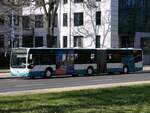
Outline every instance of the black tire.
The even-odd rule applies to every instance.
[[[50,68],[49,68],[45,70],[44,76],[45,78],[49,78],[53,76],[53,70]]]
[[[124,66],[123,69],[123,74],[128,74],[129,72],[128,66]]]
[[[93,67],[88,67],[86,72],[87,73],[85,74],[90,76],[94,74],[94,71]]]
[[[111,72],[108,72],[108,75],[113,75],[115,73]]]
[[[35,79],[35,77],[33,76],[29,76],[29,79]]]
[[[72,74],[73,77],[78,77],[78,74]]]

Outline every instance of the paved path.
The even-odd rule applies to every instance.
[[[144,65],[143,71],[148,72],[150,72],[150,65],[146,65],[145,67]]]
[[[150,66],[144,66],[143,72],[139,72],[134,74],[124,75],[117,75],[107,76],[109,75],[103,76],[85,77],[71,77],[67,78],[43,79],[27,80],[25,79],[13,77],[10,76],[9,70],[2,71],[1,69],[0,74],[0,95],[16,95],[40,93],[55,92],[64,91],[77,90],[86,89],[101,88],[117,86],[123,86],[137,84],[150,83]]]
[[[53,92],[68,91],[73,90],[90,89],[101,88],[119,86],[123,86],[127,85],[136,84],[150,83],[150,73],[137,73],[135,74],[125,74],[121,75],[103,76],[94,76],[76,77],[67,77],[63,78],[45,79],[37,79],[29,80],[20,78],[6,79],[0,79],[0,95],[22,95],[27,94],[42,93]]]

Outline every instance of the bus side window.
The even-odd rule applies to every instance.
[[[95,54],[91,54],[91,59],[92,61],[95,57]]]
[[[40,63],[40,59],[39,54],[34,54],[33,57],[33,61],[34,65],[39,65]]]
[[[114,53],[108,54],[107,58],[109,63],[117,63],[121,62],[121,54],[118,52]]]
[[[51,58],[49,54],[43,54],[41,55],[40,56],[40,64],[43,65],[50,65],[52,63],[50,58]]]
[[[96,54],[92,53],[91,52],[90,63],[95,63],[95,58],[96,60],[95,56],[95,55]]]
[[[76,54],[78,53],[74,54],[74,62],[77,63],[78,59],[78,54]]]

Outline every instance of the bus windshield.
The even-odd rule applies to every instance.
[[[13,54],[11,60],[11,67],[14,68],[25,68],[26,66],[26,54]]]

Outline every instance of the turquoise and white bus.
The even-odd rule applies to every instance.
[[[81,74],[84,75],[91,75],[103,73],[126,73],[138,71],[141,71],[143,68],[142,55],[143,57],[142,51],[141,49],[127,48],[105,49],[92,49],[66,48],[62,49],[58,48],[13,48],[11,53],[10,68],[10,72],[12,76],[29,77],[29,78],[40,77],[44,77],[48,78],[54,76],[60,76],[69,75],[76,76]]]

